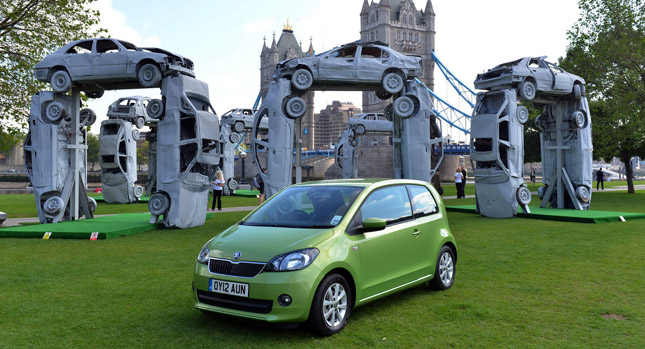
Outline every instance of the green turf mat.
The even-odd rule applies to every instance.
[[[520,206],[517,217],[571,222],[592,223],[615,222],[621,221],[621,217],[625,220],[645,219],[645,213],[634,213],[606,211],[558,209],[534,207],[530,206],[531,214],[524,214]],[[476,213],[476,205],[458,205],[456,206],[446,206],[447,211],[470,213]]]
[[[50,239],[54,238],[71,239],[89,239],[94,231],[98,233],[97,239],[110,239],[144,232],[156,229],[155,225],[149,223],[150,219],[150,213],[125,213],[127,214],[111,215],[98,217],[91,219],[82,219],[75,221],[67,221],[54,224],[38,224],[15,227],[11,227],[0,229],[0,237],[21,238],[43,238],[46,232],[51,232]],[[206,214],[206,218],[212,218],[215,214],[211,212]]]
[[[261,193],[257,190],[243,190],[237,189],[239,190],[235,190],[235,195],[238,196],[255,197]]]
[[[142,201],[143,203],[148,202],[150,197],[148,196],[143,196],[139,198],[139,202],[141,203]],[[104,202],[104,197],[102,196],[97,196],[93,198],[98,202]]]

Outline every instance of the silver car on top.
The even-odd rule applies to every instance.
[[[66,45],[47,56],[34,67],[35,78],[44,82],[50,82],[55,92],[68,92],[75,83],[91,98],[99,98],[105,89],[124,88],[157,87],[165,76],[178,73],[194,77],[193,61],[159,48],[139,48],[128,42],[111,38],[94,38],[74,41]]]
[[[333,89],[339,85],[343,85],[344,90],[348,84],[355,84],[362,87],[366,85],[381,85],[377,90],[377,94],[381,98],[385,99],[392,95],[400,92],[406,79],[422,76],[422,59],[417,56],[406,56],[390,48],[384,43],[378,42],[353,42],[330,50],[312,57],[298,58],[283,61],[278,64],[276,70],[277,76],[290,78],[294,88],[298,90],[307,90],[315,83],[326,89]]]
[[[581,77],[567,72],[556,65],[545,60],[546,56],[541,57],[527,57],[501,64],[491,69],[484,73],[477,75],[474,85],[476,89],[494,91],[509,88],[516,88],[520,96],[523,100],[530,101],[534,100],[537,96],[556,96],[571,95],[578,101],[585,93],[585,81]]]

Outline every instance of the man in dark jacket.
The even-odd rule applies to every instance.
[[[462,183],[461,182],[462,189],[461,189],[464,196],[463,196],[465,199],[465,192],[466,180],[467,174],[466,170],[464,166],[461,166],[461,172],[463,176]]]
[[[603,191],[604,189],[604,173],[602,170],[602,168],[600,168],[598,172],[597,170],[596,176],[597,182],[597,191],[600,185],[602,188]]]

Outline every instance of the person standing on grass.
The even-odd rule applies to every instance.
[[[440,172],[438,168],[431,180],[431,182],[432,184],[439,194],[439,195],[443,195],[443,188],[441,187],[441,183]]]
[[[596,187],[597,191],[600,185],[601,186],[603,191],[604,189],[604,173],[602,169],[603,168],[600,168],[596,175],[597,183],[597,189]]]
[[[458,199],[462,198],[463,194],[462,193],[463,189],[462,185],[463,175],[458,166],[454,175],[455,183],[457,191],[457,199]]]
[[[252,186],[256,188],[260,191],[260,195],[258,196],[259,200],[259,204],[262,204],[264,200],[265,196],[264,191],[264,185],[263,180],[259,172],[254,178],[252,182]],[[266,169],[263,169],[263,173],[266,173]]]
[[[466,198],[465,197],[465,190],[467,174],[466,170],[464,166],[461,166],[461,172],[463,176],[462,177],[462,197]]]
[[[222,196],[224,181],[223,174],[221,170],[216,171],[216,178],[215,180],[211,182],[213,190],[213,198],[211,210],[215,210],[216,201],[219,212],[220,210],[221,212]]]

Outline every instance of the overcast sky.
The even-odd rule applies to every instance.
[[[98,0],[94,5],[101,13],[101,27],[107,28],[111,36],[142,46],[157,46],[193,59],[197,78],[209,84],[211,102],[219,115],[235,107],[251,107],[259,91],[260,54],[264,37],[270,46],[275,31],[277,41],[287,19],[292,26],[295,36],[307,50],[311,37],[314,48],[318,53],[360,38],[360,12],[363,0],[270,0],[202,1],[196,0],[168,1]],[[549,56],[549,61],[555,61],[566,53],[567,42],[566,33],[580,16],[576,0],[543,0],[539,1],[515,0],[436,0],[432,2],[436,15],[436,40],[435,51],[440,60],[462,81],[472,87],[472,82],[477,74],[498,64],[526,56]],[[99,117],[99,122],[106,118],[107,106],[119,97],[139,94],[158,98],[159,89],[137,90],[108,91],[101,99],[88,102]],[[316,113],[333,100],[350,101],[360,107],[362,102],[359,92],[316,92]],[[437,68],[435,72],[435,92],[458,105],[456,94],[446,90],[446,81]],[[414,0],[418,9],[425,9],[426,0]],[[92,132],[98,132],[98,127],[94,127]]]

